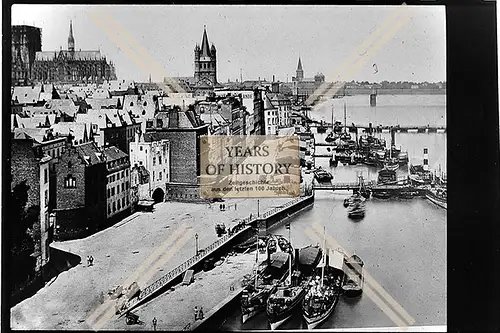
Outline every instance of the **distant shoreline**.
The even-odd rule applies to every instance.
[[[378,95],[446,95],[446,89],[406,89],[402,88],[400,89],[393,88],[395,89],[377,89],[376,91]],[[354,89],[346,89],[346,96],[353,95],[370,95],[373,91],[373,89],[365,88],[359,88]],[[343,91],[339,91],[337,95],[343,96]]]

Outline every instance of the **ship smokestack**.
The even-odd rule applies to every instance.
[[[424,148],[423,163],[423,167],[424,171],[428,171],[429,170],[428,161],[428,149],[426,148]]]

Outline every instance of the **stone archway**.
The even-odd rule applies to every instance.
[[[165,195],[164,191],[160,188],[158,188],[153,192],[152,197],[155,203],[163,202],[164,200]]]

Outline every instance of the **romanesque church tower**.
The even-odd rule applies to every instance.
[[[216,51],[214,44],[210,47],[205,27],[202,40],[201,47],[197,44],[194,51],[195,55],[194,66],[195,64],[194,79],[195,85],[199,87],[213,87],[217,85]]]

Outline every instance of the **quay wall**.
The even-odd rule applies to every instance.
[[[201,271],[204,267],[205,260],[212,258],[217,259],[229,252],[232,246],[248,239],[254,235],[257,227],[259,231],[266,233],[278,226],[302,211],[311,207],[314,201],[314,196],[300,197],[290,201],[283,205],[266,212],[257,218],[253,218],[247,217],[241,221],[243,227],[238,231],[233,231],[232,235],[227,234],[221,237],[229,238],[225,242],[220,239],[205,249],[201,249],[199,254],[192,257],[176,268],[165,275],[173,277],[163,284],[157,289],[145,298],[138,300],[128,311],[147,301],[146,299],[152,299],[166,290],[181,283],[184,275],[187,270],[191,269],[197,272]],[[160,283],[158,280],[152,284]]]

